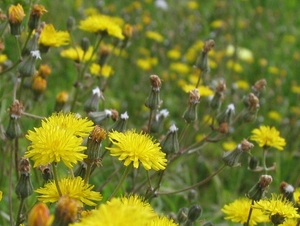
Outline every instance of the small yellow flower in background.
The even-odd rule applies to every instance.
[[[247,198],[240,198],[242,199],[238,199],[231,203],[223,206],[221,210],[225,215],[226,213],[225,220],[230,220],[230,221],[239,223],[243,224],[247,222],[250,209],[252,200],[251,200]],[[257,225],[257,223],[268,222],[269,222],[269,219],[267,215],[264,215],[262,211],[258,209],[253,209],[249,223],[249,226]]]
[[[188,1],[187,6],[189,9],[193,10],[198,9],[199,5],[197,2],[198,1],[190,0],[192,1]]]
[[[237,146],[238,144],[234,141],[226,141],[228,142],[224,142],[223,141],[222,146],[225,151],[229,151],[234,150]]]
[[[76,177],[74,178],[63,178],[58,181],[59,186],[62,194],[62,196],[66,196],[77,201],[82,206],[85,204],[90,206],[94,206],[97,204],[93,201],[98,201],[102,200],[102,196],[99,192],[93,191],[94,185],[86,184],[82,178],[80,177]],[[45,203],[49,202],[52,203],[57,202],[60,198],[57,188],[54,181],[52,181],[48,183],[44,185],[45,186],[34,191],[39,194],[38,195],[38,200],[43,202]]]
[[[214,92],[209,86],[200,85],[198,88],[199,89],[199,93],[200,93],[202,97],[206,97],[211,96],[215,93]]]
[[[106,15],[98,14],[96,15],[92,15],[87,18],[84,20],[80,21],[79,28],[82,30],[95,33],[99,33],[103,35],[109,35],[120,39],[124,39],[121,26],[116,23],[116,19]]]
[[[236,85],[236,88],[246,90],[246,91],[249,90],[250,86],[249,88],[249,83],[247,81],[243,80],[239,80],[233,85]]]
[[[250,138],[252,140],[256,142],[257,142],[260,147],[273,147],[279,150],[283,150],[283,148],[286,144],[285,139],[281,137],[279,132],[275,127],[263,126],[263,125],[256,129],[252,130],[252,134]]]
[[[277,219],[280,218],[283,220],[291,218],[300,218],[300,216],[297,211],[297,208],[294,207],[293,203],[283,198],[283,196],[281,195],[276,194],[272,193],[270,199],[263,199],[259,201],[254,203],[253,207],[254,209],[258,209],[264,212],[269,217],[271,221],[274,220],[273,217]],[[278,224],[278,222],[273,222],[274,224]]]
[[[298,94],[300,94],[300,86],[298,85],[292,85],[291,90],[291,92]]]
[[[235,47],[232,45],[228,45],[226,51],[226,55],[229,56],[233,56],[236,50],[238,52],[236,53],[238,58],[239,59],[246,62],[251,63],[252,63],[254,59],[253,54],[249,49],[241,47],[238,47],[235,51]]]
[[[63,50],[60,53],[61,56],[67,58],[71,59],[77,62],[84,62],[88,61],[91,57],[93,52],[93,47],[90,46],[86,52],[84,52],[82,48],[78,46],[74,47],[76,48],[71,48]],[[92,59],[92,60],[96,59],[96,58],[95,54]]]
[[[221,28],[225,26],[225,22],[222,20],[215,20],[210,24],[212,28]]]
[[[22,5],[18,4],[16,5],[11,5],[8,10],[8,19],[10,23],[14,24],[18,24],[22,22],[25,16],[25,15]]]
[[[293,35],[284,35],[283,40],[284,41],[290,43],[295,43],[296,39],[297,40],[295,36]]]
[[[147,31],[145,35],[146,35],[146,37],[153,40],[157,42],[162,42],[164,39],[164,37],[160,34],[158,32],[152,31]]]
[[[3,196],[3,192],[1,190],[0,192],[0,201],[1,201]]]
[[[119,160],[124,161],[124,165],[127,166],[133,164],[134,168],[138,168],[140,163],[142,163],[143,167],[147,170],[153,169],[157,171],[165,169],[167,163],[166,154],[162,152],[159,143],[153,140],[151,136],[147,134],[143,134],[142,132],[138,133],[133,130],[129,130],[123,133],[115,131],[109,133],[109,138],[115,147],[106,147],[110,152],[112,156],[119,156]]]
[[[84,137],[88,136],[89,132],[93,130],[93,122],[89,120],[80,118],[74,114],[70,113],[66,114],[62,113],[57,113],[59,114],[54,114],[48,118],[44,119],[42,122],[42,126],[38,128],[34,128],[34,131],[28,131],[26,138],[31,141],[31,145],[27,149],[25,156],[27,158],[31,158],[34,162],[34,167],[41,165],[46,165],[50,163],[63,161],[66,166],[71,168],[73,163],[74,164],[82,160],[87,156],[81,152],[87,148],[81,145]]]
[[[95,63],[94,63],[90,66],[90,70],[91,74],[93,74],[97,76],[102,76],[107,78],[108,77],[112,74],[113,74],[114,71],[113,71],[112,67],[111,67],[107,65],[103,65],[101,69],[101,66],[99,64]]]
[[[172,49],[167,52],[167,55],[169,59],[176,60],[180,59],[181,55],[181,53],[178,47],[176,47]]]
[[[153,68],[153,66],[157,65],[158,61],[159,60],[155,57],[146,57],[148,58],[141,59],[137,59],[136,63],[138,67],[145,71],[148,71]]]
[[[0,54],[0,63],[1,63],[5,62],[8,58],[7,55],[3,54]]]
[[[33,76],[32,86],[31,87],[34,92],[41,93],[45,91],[47,87],[47,81],[43,78],[40,76]]]
[[[181,62],[175,62],[170,64],[170,68],[171,70],[181,74],[187,74],[189,73],[191,68],[186,64]]]
[[[98,208],[94,210],[85,217],[81,218],[81,222],[71,224],[71,226],[101,226],[105,225],[124,226],[138,226],[145,225],[158,216],[154,211],[150,204],[142,199],[136,195],[132,195],[132,196],[120,198],[114,198],[104,204],[101,204]]]
[[[93,7],[88,8],[84,9],[84,14],[88,16],[96,15],[99,14],[99,10]]]
[[[237,62],[232,61],[234,60],[229,60],[226,64],[227,68],[236,72],[239,73],[243,71],[243,68],[241,64]]]
[[[268,72],[271,74],[279,74],[280,73],[280,69],[279,68],[274,66],[270,66],[269,68],[268,66]]]
[[[39,39],[39,44],[42,44],[43,46],[52,47],[58,47],[64,45],[68,45],[70,42],[70,36],[68,32],[64,31],[56,31],[53,25],[51,24],[46,24],[42,31],[42,32]]]
[[[282,116],[276,111],[269,111],[268,113],[268,117],[271,119],[276,120],[274,121],[280,122],[282,120]]]

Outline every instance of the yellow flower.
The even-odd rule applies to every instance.
[[[56,31],[53,25],[51,24],[46,24],[42,31],[42,32],[39,39],[39,44],[42,44],[43,46],[52,47],[58,47],[64,45],[68,45],[70,41],[70,36],[68,32],[64,31]]]
[[[270,199],[263,199],[255,203],[253,206],[254,209],[258,209],[262,211],[267,215],[270,217],[271,221],[275,219],[276,217],[276,220],[280,218],[284,220],[286,219],[293,218],[300,218],[300,216],[297,212],[297,208],[294,207],[293,203],[285,199],[284,199],[282,195],[274,194],[273,192]],[[278,222],[273,222],[274,224],[278,224]]]
[[[222,146],[225,151],[230,151],[237,147],[238,144],[236,142],[232,141],[226,141],[228,142],[224,142],[223,141]]]
[[[175,62],[170,64],[170,69],[178,73],[183,74],[188,74],[190,70],[190,67],[187,65],[183,63],[179,62]]]
[[[0,63],[1,63],[5,62],[8,58],[7,55],[3,54],[0,54]]]
[[[282,116],[276,111],[270,111],[269,110],[268,115],[269,118],[279,122],[282,120]]]
[[[61,51],[60,55],[63,57],[71,59],[77,62],[85,62],[89,60],[92,56],[93,51],[93,47],[90,46],[86,52],[83,51],[81,47],[77,46],[75,48],[71,48]],[[92,59],[92,60],[96,59],[96,58],[95,54]]]
[[[151,69],[152,69],[153,66],[157,65],[158,61],[158,59],[154,57],[150,58],[152,57],[146,57],[148,58],[141,59],[137,59],[136,63],[138,67],[139,67],[143,70],[147,71]]]
[[[273,66],[269,66],[268,68],[268,72],[271,74],[279,74],[280,73],[280,69],[277,67]]]
[[[227,205],[224,205],[221,211],[227,215],[225,218],[226,220],[230,220],[233,222],[235,222],[243,224],[247,222],[250,209],[251,205],[251,200],[247,198],[240,198],[242,199],[238,199],[231,203]],[[265,222],[269,222],[268,216],[264,215],[262,211],[258,209],[253,209],[249,223],[250,226],[257,225],[257,223]]]
[[[134,168],[138,168],[140,163],[142,163],[143,167],[147,170],[153,169],[157,171],[160,170],[164,170],[166,166],[167,162],[165,157],[165,153],[162,152],[158,142],[154,142],[150,135],[141,133],[137,133],[133,130],[130,130],[123,133],[115,131],[109,133],[109,138],[111,142],[116,146],[114,147],[109,147],[105,148],[110,151],[112,156],[119,156],[119,160],[124,160],[124,165],[127,166],[133,163]]]
[[[300,188],[298,188],[294,191],[294,195],[293,193],[295,201],[297,204],[298,205],[300,206]]]
[[[3,196],[3,192],[1,190],[0,192],[0,201],[1,201]]]
[[[63,178],[58,181],[59,186],[62,194],[62,196],[66,196],[77,201],[82,207],[84,203],[85,204],[90,206],[94,206],[97,204],[93,201],[99,201],[103,198],[99,192],[92,191],[94,185],[86,184],[82,178],[80,177],[76,177],[74,178]],[[34,191],[39,194],[38,199],[38,200],[46,203],[49,202],[51,203],[56,202],[60,199],[60,196],[54,181],[52,181],[48,183],[43,187],[36,190]]]
[[[22,22],[25,16],[25,15],[22,5],[18,4],[16,5],[11,5],[8,10],[8,21],[13,24],[18,24]]]
[[[84,20],[80,21],[79,28],[86,31],[91,32],[105,34],[122,39],[124,39],[124,36],[123,36],[121,27],[116,23],[114,18],[110,17],[111,16],[96,14],[98,15],[92,15],[87,18]]]
[[[189,9],[193,10],[198,9],[199,5],[198,5],[197,1],[188,1],[187,6]]]
[[[299,220],[293,219],[289,219],[285,220],[282,224],[279,224],[279,226],[293,226],[297,225],[298,221]]]
[[[243,71],[243,68],[241,64],[237,62],[232,61],[234,60],[229,60],[226,64],[227,68],[236,72],[239,73]]]
[[[164,37],[162,35],[157,32],[153,31],[147,31],[146,33],[146,37],[153,40],[158,42],[162,42],[164,39]]]
[[[28,131],[26,138],[31,141],[31,145],[29,146],[25,155],[26,158],[31,158],[34,162],[34,167],[41,165],[46,165],[50,163],[63,161],[66,166],[70,168],[72,167],[72,163],[76,163],[83,160],[86,156],[81,152],[87,148],[81,145],[84,137],[93,129],[92,125],[93,125],[92,121],[86,119],[82,119],[70,113],[69,114],[57,113],[59,114],[54,114],[50,117],[43,120],[42,122],[42,126],[38,128],[34,128],[34,131]]]
[[[243,80],[239,80],[235,83],[237,87],[237,88],[245,90],[249,90],[249,83],[247,81]]]
[[[157,216],[150,205],[150,204],[142,200],[139,196],[134,195],[127,198],[126,197],[120,198],[113,198],[112,200],[100,205],[97,209],[88,214],[87,216],[82,218],[80,222],[72,224],[70,226],[100,226],[104,225],[125,226],[135,226],[148,225],[146,224]]]
[[[294,85],[292,85],[291,90],[291,92],[298,94],[300,94],[300,86]]]
[[[113,71],[112,67],[111,67],[107,65],[106,64],[102,66],[102,69],[101,66],[99,64],[95,63],[94,63],[90,66],[90,70],[91,74],[93,74],[97,76],[102,76],[107,78],[108,77],[113,73]]]
[[[173,221],[174,220],[168,218],[164,216],[157,216],[157,217],[145,225],[148,226],[178,226],[178,224]]]
[[[168,59],[169,58],[173,60],[177,60],[180,59],[181,55],[181,53],[179,49],[178,48],[175,48],[170,50],[167,52]]]
[[[256,141],[259,145],[261,147],[274,147],[279,150],[283,150],[283,148],[286,144],[285,139],[281,137],[279,131],[277,131],[275,127],[263,126],[261,126],[257,129],[252,130],[252,135],[250,138],[251,140]]]

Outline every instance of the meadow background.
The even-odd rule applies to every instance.
[[[158,139],[167,132],[169,126],[175,123],[180,132],[187,126],[182,116],[187,105],[188,93],[196,84],[200,71],[194,66],[206,40],[211,39],[215,40],[215,46],[209,54],[210,72],[201,78],[201,85],[211,87],[217,79],[224,79],[227,87],[220,111],[224,111],[228,104],[234,103],[237,115],[244,109],[243,98],[251,92],[251,88],[257,80],[266,79],[267,83],[266,87],[260,95],[260,107],[255,121],[249,123],[241,122],[230,127],[228,134],[215,142],[208,142],[197,152],[180,156],[168,169],[161,186],[161,191],[177,190],[194,184],[210,175],[222,165],[222,153],[233,148],[245,138],[249,138],[252,130],[260,125],[275,126],[287,143],[283,151],[273,150],[269,152],[267,163],[271,166],[275,161],[277,166],[276,172],[268,172],[274,179],[268,191],[277,193],[279,185],[283,180],[298,188],[300,181],[299,171],[300,87],[299,73],[300,61],[299,39],[300,33],[299,3],[295,0],[286,1],[280,0],[243,0],[211,1],[174,0],[158,1],[150,0],[132,1],[128,0],[86,1],[73,0],[59,1],[17,1],[1,0],[0,7],[4,13],[10,4],[21,3],[27,13],[31,2],[44,5],[48,12],[42,16],[42,21],[53,24],[57,30],[66,30],[66,21],[69,16],[73,16],[77,23],[91,13],[97,11],[103,14],[121,18],[133,27],[133,33],[126,48],[121,52],[114,51],[108,61],[114,71],[104,92],[105,101],[100,101],[99,109],[115,109],[120,113],[128,112],[129,118],[127,127],[139,130],[147,124],[149,110],[143,105],[150,91],[149,75],[156,74],[162,79],[161,97],[163,101],[161,109],[167,109],[169,114],[164,123],[162,131],[153,135]],[[189,198],[189,192],[159,196],[150,202],[155,209],[166,214],[177,213],[180,208],[197,203],[203,207],[203,213],[200,220],[208,220],[218,225],[228,225],[221,210],[222,206],[245,194],[257,182],[261,172],[248,171],[248,155],[242,155],[240,167],[226,168],[209,182],[195,189],[197,198]],[[58,48],[52,48],[37,61],[37,69],[39,64],[48,64],[52,71],[47,80],[47,88],[36,101],[30,88],[23,93],[22,100],[26,108],[26,112],[41,116],[50,116],[54,111],[56,94],[65,90],[71,95],[77,72],[73,61],[60,56],[60,52],[70,46],[63,46]],[[4,195],[0,205],[0,225],[8,225],[6,218],[8,201],[7,196],[10,182],[7,176],[10,169],[10,141],[5,139],[4,133],[9,121],[8,109],[12,102],[12,94],[15,70],[0,76],[0,123],[1,129],[0,152],[0,187]],[[211,128],[205,121],[212,114],[209,105],[210,96],[215,92],[211,89],[211,94],[201,96],[198,106],[198,120],[189,127],[185,136],[185,145],[194,143],[210,132]],[[115,167],[108,156],[103,161],[103,166],[90,178],[97,188],[114,171]],[[4,67],[17,61],[15,41],[9,34],[2,37],[6,48],[0,53],[7,55],[8,60],[0,63]],[[86,116],[82,106],[95,86],[91,84],[82,91],[74,111]],[[72,33],[74,43],[80,44],[82,37],[88,37],[92,45],[95,40],[94,34],[75,29]],[[41,121],[30,118],[22,117],[20,121],[24,135],[27,130],[39,125]],[[105,198],[115,185],[115,181],[105,186],[101,192]],[[20,157],[25,151],[29,142],[20,138]],[[262,150],[256,145],[251,151],[252,155],[260,158]],[[34,197],[30,197],[28,207],[35,202]],[[113,45],[113,40],[108,39],[104,41]],[[149,35],[149,31],[156,32],[154,37]],[[39,177],[38,173],[33,173],[33,178]],[[108,121],[106,126],[112,125],[113,121]],[[34,187],[40,186],[33,180]]]

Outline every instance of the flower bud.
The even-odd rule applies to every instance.
[[[23,111],[24,107],[22,103],[21,103],[17,100],[15,100],[13,104],[10,106],[9,110],[10,118],[8,126],[6,130],[6,134],[7,138],[12,139],[20,137],[22,135],[22,131],[19,122],[19,120]]]
[[[77,216],[79,205],[76,200],[70,198],[66,196],[62,196],[59,200],[56,207],[55,213],[55,217],[53,222],[52,225],[59,226],[67,226],[72,223],[73,223],[77,220]]]
[[[201,71],[206,73],[210,71],[210,69],[208,61],[208,52],[213,48],[215,44],[214,40],[210,39],[211,40],[206,41],[202,50],[201,54],[198,59],[196,63],[196,65]]]
[[[8,10],[8,21],[10,25],[11,34],[14,35],[20,35],[21,33],[21,24],[25,16],[25,14],[22,5],[18,4],[16,5],[11,5]]]
[[[69,16],[67,20],[67,24],[66,22],[68,32],[70,33],[75,27],[76,22],[74,17],[70,16]]]
[[[100,54],[99,58],[98,63],[100,66],[101,67],[103,67],[105,65],[111,50],[110,49],[108,46],[104,45],[102,46],[101,47],[100,51],[99,56]]]
[[[243,121],[247,122],[251,122],[255,120],[256,118],[257,112],[259,108],[259,99],[252,93],[250,93],[246,98],[245,97],[243,102],[244,102],[245,107],[244,114],[243,112],[242,117]]]
[[[29,16],[28,26],[31,31],[37,29],[39,25],[41,16],[45,13],[47,12],[47,11],[44,6],[36,4],[34,4],[31,10],[30,17]]]
[[[202,213],[202,209],[200,205],[196,204],[194,205],[193,205],[189,208],[188,215],[188,220],[192,221],[193,222],[194,222],[200,217]]]
[[[227,109],[219,115],[218,114],[217,119],[220,125],[222,122],[226,122],[230,124],[235,113],[235,109],[234,104],[229,104],[227,107]]]
[[[40,35],[37,31],[36,34],[35,32],[33,36],[32,34],[32,36],[29,40],[27,45],[26,46],[26,47],[22,53],[23,56],[28,55],[29,55],[31,51],[35,51],[38,47],[38,42]]]
[[[27,158],[22,158],[19,165],[20,177],[15,189],[16,195],[17,193],[18,198],[23,199],[27,198],[29,196],[33,193],[33,188],[30,177],[30,169],[31,167]]]
[[[186,220],[187,222],[188,214],[189,209],[186,207],[182,207],[184,208],[180,208],[177,214],[177,221],[180,223],[184,223]]]
[[[127,46],[130,38],[131,38],[133,29],[131,25],[129,24],[125,24],[122,34],[123,34],[124,38],[122,41],[121,46],[121,48],[123,48]]]
[[[246,196],[252,200],[257,201],[259,201],[263,196],[267,188],[272,181],[272,177],[269,175],[262,175],[259,180],[249,191],[246,195]]]
[[[47,87],[47,83],[46,79],[45,79],[42,77],[38,75],[39,76],[33,76],[33,79],[31,87],[34,94],[34,99],[37,100],[44,91],[45,91]]]
[[[82,38],[82,39],[80,44],[82,45],[80,45],[83,51],[86,52],[88,51],[86,50],[88,50],[90,46],[90,42],[88,38],[86,37]]]
[[[98,111],[99,107],[100,98],[103,97],[101,92],[99,88],[100,87],[96,87],[96,88],[92,90],[92,94],[85,103],[84,106],[84,110],[87,112],[91,112]]]
[[[280,187],[280,193],[283,194],[284,197],[288,200],[293,203],[295,203],[294,196],[294,192],[295,190],[293,186],[285,182],[281,182],[279,189]]]
[[[178,132],[177,134],[178,128],[173,124],[169,129],[169,130],[167,134],[161,142],[161,147],[163,152],[167,154],[170,154],[177,153],[179,149]]]
[[[151,124],[150,132],[153,133],[157,133],[161,132],[163,125],[163,123],[165,119],[169,114],[169,113],[166,109],[162,109],[164,110],[159,111],[156,115],[154,119]]]
[[[114,130],[120,132],[125,132],[126,130],[127,125],[127,121],[129,118],[128,114],[127,113],[126,111],[125,113],[121,114],[120,118],[113,124],[109,130],[110,131]]]
[[[241,143],[237,145],[235,149],[231,151],[225,152],[224,153],[222,158],[224,162],[227,166],[233,167],[241,165],[238,162],[240,157],[242,153],[247,152],[252,148],[254,147],[254,145],[246,140],[245,138]]]
[[[41,53],[37,50],[33,51],[31,51],[29,56],[26,56],[24,60],[19,64],[18,70],[21,75],[21,76],[25,77],[29,77],[34,75],[35,73],[35,67],[36,61],[37,59],[41,59],[40,54]]]
[[[94,124],[98,125],[102,125],[105,120],[113,116],[111,115],[113,114],[111,110],[105,109],[104,111],[98,112],[89,112],[88,114],[88,118],[94,122]]]
[[[280,225],[284,223],[285,219],[285,217],[278,213],[277,213],[275,214],[274,214],[270,216],[270,220],[273,224],[274,225]]]
[[[249,161],[249,168],[250,170],[254,170],[257,169],[258,165],[259,167],[259,162],[258,158],[257,158],[253,156],[252,156]]]
[[[197,120],[197,106],[199,102],[200,96],[198,89],[194,89],[190,91],[189,95],[188,106],[186,110],[183,115],[183,117],[187,123],[189,123],[193,122]]]
[[[152,110],[159,108],[162,102],[160,99],[160,92],[161,82],[160,78],[156,75],[151,75],[150,78],[150,80],[152,88],[150,93],[145,102],[145,106]]]
[[[45,182],[49,182],[48,181],[53,179],[53,174],[51,166],[51,164],[49,164],[45,166],[40,165],[42,166],[39,166],[39,170],[41,171],[42,175],[43,178]]]
[[[106,134],[107,136],[106,130],[101,127],[97,125],[96,125],[88,138],[87,144],[87,148],[85,152],[87,156],[88,157],[84,160],[85,162],[85,163],[93,165],[94,164],[98,165],[97,166],[101,165],[100,153],[101,143],[102,140],[106,139]]]
[[[31,210],[30,211],[28,217],[28,226],[43,226],[47,225],[47,223],[50,217],[50,212],[46,204],[41,202],[36,204],[35,204]]]
[[[189,189],[188,195],[188,199],[190,203],[191,201],[191,203],[197,200],[198,192],[196,190],[192,189],[190,191]]]
[[[38,73],[40,77],[41,76],[43,78],[47,78],[51,73],[51,69],[49,65],[47,64],[41,64],[39,67]]]
[[[58,112],[62,110],[65,106],[69,98],[69,96],[68,92],[64,91],[63,91],[59,93],[58,93],[56,97],[55,107],[54,108],[56,112]]]
[[[255,95],[257,95],[261,92],[260,91],[264,89],[267,84],[267,83],[266,79],[263,79],[256,81],[254,85],[253,87],[252,85],[252,90]]]

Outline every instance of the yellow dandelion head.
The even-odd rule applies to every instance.
[[[165,39],[164,38],[162,35],[157,32],[153,31],[147,31],[146,33],[146,37],[153,40],[157,42],[161,42]]]
[[[97,204],[93,201],[99,201],[102,199],[102,195],[98,192],[92,191],[94,187],[94,185],[86,184],[82,178],[80,177],[77,177],[73,178],[64,178],[60,179],[58,183],[62,194],[62,196],[66,196],[77,201],[81,207],[84,204],[91,206],[95,206]],[[61,197],[58,192],[57,188],[54,181],[52,181],[48,183],[43,187],[38,189],[34,191],[39,194],[38,196],[38,200],[41,201],[45,203],[50,202],[50,203],[57,202],[60,198]]]
[[[119,38],[120,39],[124,39],[124,35],[122,33],[122,29],[118,22],[116,23],[117,19],[106,15],[98,14],[96,15],[92,15],[88,17],[84,20],[80,21],[79,28],[82,30],[95,33],[100,33],[104,35],[108,35]]]
[[[10,23],[15,24],[21,23],[23,19],[25,16],[24,10],[22,6],[23,5],[18,4],[16,5],[11,5],[8,10],[8,19]]]
[[[279,112],[275,111],[270,111],[269,110],[268,115],[269,118],[274,120],[278,122],[281,122],[282,118],[282,117]]]
[[[165,153],[162,152],[159,143],[154,141],[148,134],[138,133],[133,130],[130,130],[123,133],[115,131],[109,133],[109,140],[113,143],[115,147],[106,147],[110,152],[112,156],[119,156],[119,160],[124,161],[124,165],[127,166],[133,163],[134,168],[138,168],[140,163],[142,163],[143,167],[147,170],[153,169],[157,171],[165,169],[167,163],[167,159],[165,157]]]
[[[172,220],[174,219],[170,219],[165,216],[157,216],[146,225],[148,226],[177,226],[179,225]]]
[[[77,62],[85,62],[89,60],[92,57],[92,60],[95,60],[96,58],[95,54],[93,57],[92,56],[93,51],[93,47],[91,45],[85,53],[82,48],[78,46],[74,47],[76,48],[71,48],[61,51],[60,55],[63,57],[71,59]]]
[[[294,195],[295,202],[296,202],[299,207],[300,205],[300,188],[297,188],[294,192],[293,196]]]
[[[70,36],[68,32],[64,31],[56,31],[53,25],[51,24],[46,24],[42,31],[42,32],[39,39],[39,44],[42,44],[43,46],[54,47],[58,47],[64,45],[68,45],[70,41]]]
[[[270,199],[263,199],[259,201],[254,203],[253,207],[254,209],[258,209],[262,211],[267,215],[270,217],[275,216],[279,216],[285,219],[294,218],[299,218],[300,216],[297,211],[299,209],[294,207],[293,203],[288,200],[283,198],[283,197],[280,193],[280,195],[272,193]]]
[[[167,53],[168,58],[173,60],[177,60],[180,59],[181,55],[181,53],[179,49],[178,48],[174,48],[174,49],[169,50]]]
[[[170,64],[170,68],[171,70],[181,74],[187,74],[189,73],[191,68],[186,64],[181,62],[175,62]]]
[[[274,147],[279,150],[283,150],[283,148],[286,144],[286,142],[284,138],[280,137],[280,134],[278,130],[274,127],[264,126],[263,125],[259,127],[253,130],[252,129],[252,134],[250,138],[252,140],[256,142],[257,142],[260,147]]]
[[[7,55],[3,54],[0,54],[0,63],[1,63],[5,62],[8,58]]]
[[[249,213],[251,206],[251,200],[247,198],[240,198],[242,199],[238,199],[233,202],[229,204],[224,205],[222,209],[221,210],[225,215],[226,213],[225,219],[230,221],[239,223],[243,224],[247,222]],[[257,209],[253,209],[249,224],[249,225],[254,226],[252,225],[257,225],[257,223],[265,222],[269,222],[268,216],[263,214],[262,210]]]

